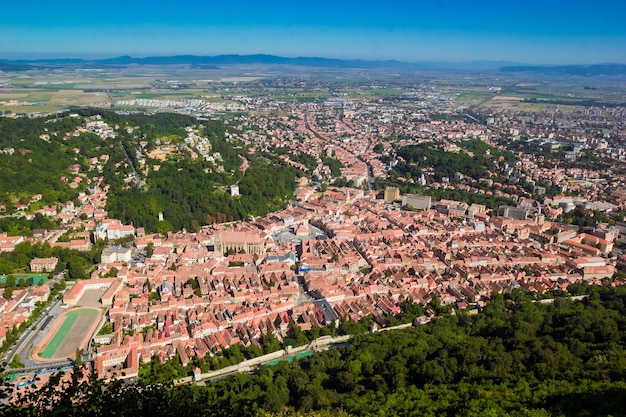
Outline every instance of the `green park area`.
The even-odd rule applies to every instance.
[[[281,362],[285,361],[289,363],[291,363],[295,360],[299,360],[303,358],[312,356],[315,353],[311,350],[307,350],[297,354],[293,356],[289,356],[284,358],[277,359],[273,361],[267,363],[264,365],[270,366],[274,366]]]
[[[87,309],[77,309],[67,313],[64,321],[44,350],[41,355],[42,358],[48,359],[52,358],[61,344],[65,339],[77,320],[81,316],[89,316],[98,314],[97,310]]]

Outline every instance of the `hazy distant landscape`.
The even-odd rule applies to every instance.
[[[468,63],[455,65],[430,63],[412,64],[393,61],[352,61],[317,58],[288,58],[261,55],[257,56],[179,57],[161,57],[136,59],[125,57],[97,61],[63,60],[5,61],[6,68],[0,75],[0,112],[7,114],[45,113],[86,106],[132,110],[141,106],[123,104],[131,100],[142,99],[165,100],[201,100],[214,103],[234,103],[233,96],[256,96],[269,88],[273,97],[291,100],[379,94],[394,88],[397,95],[408,94],[410,89],[403,88],[417,82],[426,82],[435,87],[441,87],[458,96],[462,105],[489,105],[494,102],[512,109],[529,110],[545,108],[549,103],[567,106],[623,104],[626,73],[623,66],[617,65],[538,67],[504,65],[497,62]]]

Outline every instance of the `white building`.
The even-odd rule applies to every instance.
[[[103,249],[101,257],[101,263],[108,264],[118,262],[130,262],[132,259],[132,249],[119,246],[111,246]]]

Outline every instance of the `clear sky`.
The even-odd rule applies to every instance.
[[[460,62],[479,60],[505,60],[523,63],[546,64],[626,63],[626,1],[622,0],[540,0],[429,0],[395,1],[347,0],[279,1],[177,0],[168,2],[139,0],[117,0],[97,1],[69,0],[54,2],[47,0],[9,0],[0,4],[0,58],[12,59],[16,58],[146,56],[187,54],[204,55],[264,53],[285,56],[314,56],[335,58],[394,59],[411,62],[427,61]]]

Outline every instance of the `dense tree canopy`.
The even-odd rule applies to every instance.
[[[158,213],[162,212],[172,230],[193,229],[192,224],[203,225],[243,219],[249,214],[263,215],[272,210],[280,208],[287,199],[292,197],[295,187],[296,170],[290,167],[267,161],[260,157],[250,157],[251,165],[245,174],[229,175],[221,173],[205,173],[205,164],[186,160],[175,162],[163,162],[159,171],[152,173],[148,179],[148,190],[133,188],[120,190],[109,197],[108,208],[114,217],[120,218],[123,222],[145,227],[149,231],[159,231]],[[236,182],[239,177],[240,196],[231,196],[226,190],[226,185]]]
[[[52,118],[20,119],[0,118],[0,148],[7,151],[0,154],[0,204],[4,204],[10,212],[16,203],[27,203],[34,194],[42,194],[41,203],[50,204],[72,200],[84,187],[72,190],[67,183],[60,180],[61,176],[71,176],[70,165],[78,164],[84,172],[87,166],[87,158],[98,156],[106,150],[95,151],[96,144],[102,145],[102,141],[94,134],[84,133],[77,137],[72,136],[64,141],[63,137],[67,133],[73,133],[82,120],[68,117],[56,119]],[[78,145],[83,151],[77,154],[74,150]]]
[[[68,269],[70,279],[87,278],[87,271],[93,265],[99,262],[102,250],[104,246],[104,241],[98,241],[89,252],[79,251],[71,249],[58,247],[52,247],[48,244],[32,244],[29,242],[24,242],[16,245],[14,250],[10,252],[0,253],[0,274],[10,274],[16,271],[29,272],[29,264],[31,260],[37,257],[41,258],[56,257],[59,261],[54,272],[58,272]]]
[[[185,158],[167,160],[159,163],[159,169],[151,171],[145,179],[145,188],[130,187],[120,179],[119,170],[105,172],[105,180],[111,185],[107,208],[112,216],[137,226],[145,227],[148,232],[186,229],[194,231],[203,225],[245,219],[248,214],[263,215],[282,206],[287,199],[292,197],[295,187],[296,169],[281,164],[278,159],[247,154],[246,150],[226,141],[224,137],[224,125],[216,121],[209,121],[200,126],[202,134],[210,140],[211,152],[221,155],[220,161],[202,161]],[[139,141],[137,137],[126,137],[123,145],[128,149],[136,149]],[[239,184],[240,196],[231,196],[227,186]],[[244,157],[250,164],[245,171],[240,170]],[[163,213],[164,221],[159,222],[158,213]],[[118,155],[124,161],[125,155]]]
[[[137,114],[123,115],[99,109],[80,109],[72,117],[67,113],[48,118],[26,119],[1,118],[0,123],[0,149],[8,150],[0,154],[0,201],[10,214],[18,203],[28,203],[35,194],[42,194],[42,199],[37,205],[64,203],[69,200],[74,200],[92,178],[101,175],[109,187],[107,207],[110,216],[139,227],[144,226],[148,232],[186,229],[193,230],[207,224],[244,219],[248,214],[259,215],[281,208],[286,200],[292,197],[298,172],[273,156],[249,155],[246,148],[225,139],[226,126],[218,120],[199,121],[189,116],[161,113],[150,116]],[[209,141],[212,160],[198,159],[192,160],[186,152],[181,152],[162,162],[154,161],[148,164],[150,169],[158,164],[158,169],[143,170],[137,156],[161,144],[181,145],[187,133],[185,128],[192,126]],[[0,220],[0,230],[13,235],[29,235],[34,228],[54,228],[55,224],[39,216],[33,221],[15,218]],[[115,131],[116,137],[103,139],[92,133],[81,133],[75,136],[77,127],[83,126],[87,120],[103,120]],[[102,172],[96,171],[91,159],[107,154],[109,163],[102,162]],[[230,196],[228,186],[239,184],[241,196]],[[69,182],[80,173],[84,177],[77,187],[71,188]],[[139,187],[133,179],[137,174],[143,184]],[[248,164],[247,170],[239,169],[245,160]],[[165,221],[159,222],[158,213],[163,213]]]
[[[511,153],[503,152],[480,141],[473,140],[459,143],[460,150],[456,152],[445,151],[435,146],[431,143],[425,143],[407,146],[398,149],[396,154],[404,160],[395,166],[393,170],[404,176],[418,178],[428,168],[434,169],[434,177],[438,182],[444,177],[453,178],[457,172],[476,179],[484,176],[487,170],[496,170],[501,156],[503,161],[514,162],[514,157]]]

